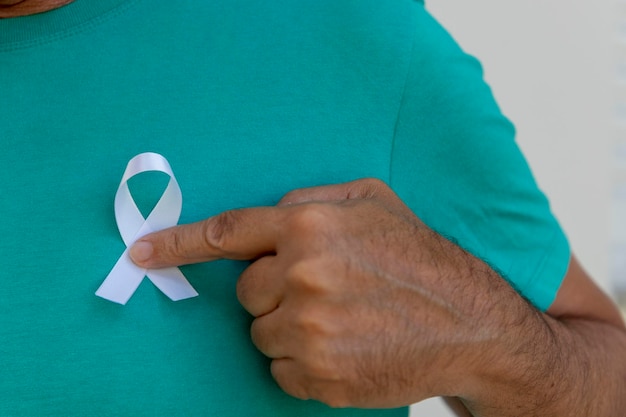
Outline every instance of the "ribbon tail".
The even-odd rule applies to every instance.
[[[111,271],[95,293],[98,296],[113,302],[125,305],[137,289],[146,274],[146,270],[135,265],[128,255],[128,248],[120,257]]]
[[[172,300],[175,301],[194,297],[199,295],[177,267],[169,267],[171,268],[155,269],[151,269],[147,271],[147,275],[154,285]]]

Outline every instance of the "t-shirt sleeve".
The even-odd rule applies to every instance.
[[[397,122],[391,159],[390,185],[425,223],[438,232],[489,264],[519,292],[541,310],[546,310],[552,303],[568,268],[570,253],[567,239],[550,209],[548,201],[537,185],[527,164],[516,143],[514,126],[503,116],[483,78],[482,68],[475,59],[464,53],[444,29],[422,8],[418,7],[411,61]]]

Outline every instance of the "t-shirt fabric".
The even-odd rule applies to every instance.
[[[332,409],[315,401],[301,401],[284,394],[271,378],[268,361],[249,340],[250,317],[237,302],[234,284],[246,263],[226,260],[180,268],[200,296],[173,303],[146,278],[124,307],[93,295],[125,248],[115,224],[112,201],[127,162],[140,152],[158,152],[169,160],[184,196],[180,223],[196,221],[228,209],[274,204],[290,189],[375,177],[387,182],[427,225],[490,264],[517,290],[543,311],[551,305],[569,263],[568,244],[516,145],[513,125],[499,111],[477,61],[465,54],[417,0],[221,1],[78,0],[62,8],[29,17],[0,20],[0,218],[0,416],[132,415],[137,416],[407,416],[407,408],[384,410]],[[167,178],[157,172],[134,177],[129,186],[144,216],[161,195]]]

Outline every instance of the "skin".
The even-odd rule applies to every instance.
[[[74,0],[0,0],[0,18],[7,18],[23,16],[40,13],[61,7],[72,2]]]
[[[538,312],[487,265],[427,228],[383,182],[368,179],[344,184],[292,191],[275,206],[228,211],[199,223],[174,227],[139,239],[130,254],[141,267],[154,268],[208,261],[224,258],[253,261],[238,279],[237,294],[242,306],[255,317],[250,333],[256,347],[272,360],[271,373],[283,390],[296,398],[318,400],[334,407],[382,408],[407,405],[434,396],[445,396],[461,416],[586,416],[621,417],[626,406],[626,330],[617,310],[574,260],[550,314]]]
[[[230,211],[197,224],[176,227],[144,238],[130,251],[138,264],[150,268],[185,264],[222,258],[254,260],[238,281],[238,296],[243,306],[255,317],[251,330],[252,340],[261,351],[273,359],[271,372],[283,390],[301,399],[314,398],[333,406],[384,407],[407,405],[432,396],[441,395],[459,416],[621,416],[626,405],[626,332],[620,314],[607,296],[601,292],[572,256],[568,273],[547,315],[536,311],[485,264],[429,230],[384,184],[369,179],[343,185],[295,191],[287,195],[277,207]],[[44,12],[66,5],[74,0],[0,0],[0,19]]]

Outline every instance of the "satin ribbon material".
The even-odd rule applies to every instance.
[[[124,305],[131,297],[146,275],[151,282],[173,301],[194,297],[199,295],[177,267],[146,270],[133,263],[128,254],[130,248],[135,241],[147,234],[176,225],[179,219],[182,207],[182,194],[169,163],[164,157],[158,154],[149,152],[137,155],[129,161],[115,196],[115,216],[118,228],[123,240],[127,247],[95,294],[110,301]],[[168,174],[170,179],[163,194],[152,211],[147,218],[143,217],[130,193],[127,182],[130,178],[140,173],[148,171],[159,171]]]

